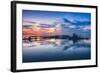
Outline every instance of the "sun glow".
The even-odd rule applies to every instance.
[[[48,32],[51,33],[55,32],[55,28],[50,28],[49,27]]]

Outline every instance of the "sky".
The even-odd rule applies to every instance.
[[[80,22],[89,21],[91,20],[91,14],[89,13],[84,13],[80,12],[82,13],[76,12],[62,12],[48,11],[43,11],[29,10],[23,10],[23,21],[28,21],[40,23],[45,24],[52,24],[56,22],[60,22],[61,21],[62,23],[62,19],[65,18],[71,21],[71,22],[80,21]]]

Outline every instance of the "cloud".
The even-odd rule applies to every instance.
[[[76,28],[76,26],[74,25],[70,25],[69,28]]]
[[[86,31],[92,30],[91,29],[91,27],[90,26],[86,26],[82,29]]]

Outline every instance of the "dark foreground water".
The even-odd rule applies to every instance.
[[[62,39],[45,39],[41,40],[32,42],[23,42],[23,47],[22,54],[23,60],[21,60],[25,63],[30,62],[36,62],[51,61],[57,61],[72,60],[86,60],[91,58],[91,49],[90,40],[80,40],[76,42],[72,43],[74,42],[72,40]]]

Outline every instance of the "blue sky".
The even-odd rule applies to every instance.
[[[62,12],[48,11],[43,11],[29,10],[23,10],[23,21],[29,21],[36,22],[40,23],[51,24],[58,21],[62,21],[63,18],[65,18],[71,21],[71,22],[78,21],[82,22],[87,21],[89,21],[90,23],[91,18],[91,14],[90,13],[86,13],[72,12]]]

